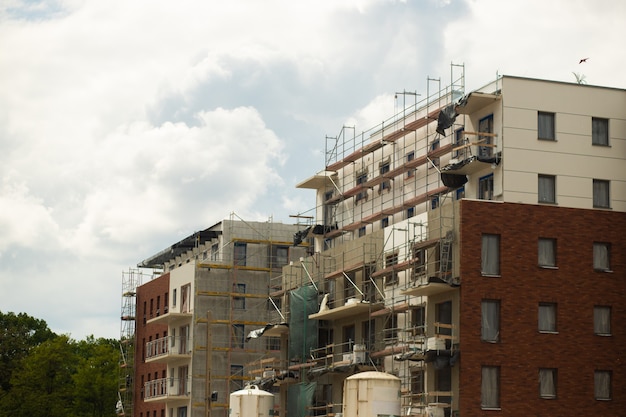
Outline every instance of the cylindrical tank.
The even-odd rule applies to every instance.
[[[230,411],[229,415],[232,417],[269,417],[274,415],[274,395],[268,392],[259,389],[257,386],[251,385],[230,394]]]
[[[372,416],[384,415],[395,416],[401,416],[400,380],[398,377],[382,372],[373,372],[364,372],[355,374],[347,378],[344,382],[343,405],[343,417]]]

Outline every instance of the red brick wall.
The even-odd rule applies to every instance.
[[[153,379],[161,378],[166,370],[166,366],[161,363],[145,363],[145,345],[149,340],[164,337],[167,331],[167,325],[161,324],[147,324],[146,322],[156,316],[156,307],[157,297],[160,296],[160,309],[162,314],[164,311],[165,294],[169,291],[169,272],[155,279],[144,284],[137,289],[136,324],[135,378],[134,391],[134,417],[153,417],[156,410],[156,417],[161,417],[161,410],[165,409],[164,403],[144,403],[141,395],[143,388],[141,381],[143,375],[144,382],[148,382],[148,374]],[[153,305],[152,318],[150,312],[150,301],[153,300]],[[144,312],[144,302],[147,304]]]
[[[463,200],[461,204],[461,231],[460,346],[461,350],[460,373],[460,415],[464,417],[483,416],[626,416],[626,223],[626,213],[545,206]],[[481,365],[500,366],[500,397],[501,411],[481,411]],[[501,304],[500,319],[500,343],[487,343],[480,340],[482,299],[499,299]],[[481,277],[481,233],[500,234],[500,277]],[[538,332],[538,305],[541,301],[557,303],[557,334],[542,334]],[[538,378],[539,368],[558,368],[557,400],[539,399]],[[557,270],[538,268],[538,241],[540,237],[557,239]],[[613,336],[605,337],[593,335],[593,305],[608,305],[612,307],[611,328]],[[593,271],[592,245],[594,241],[611,242],[611,273]],[[594,374],[596,370],[612,370],[613,399],[609,401],[594,400]]]

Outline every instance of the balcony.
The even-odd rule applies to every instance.
[[[144,402],[157,402],[181,400],[190,400],[191,377],[186,378],[162,378],[149,381],[144,384]]]
[[[186,320],[191,320],[193,313],[189,311],[178,312],[180,311],[172,311],[166,308],[164,314],[160,314],[158,309],[156,313],[156,316],[152,317],[152,316],[147,320],[147,324],[152,324],[156,323],[161,324],[172,324],[170,323]]]
[[[167,336],[162,338],[152,341],[146,343],[146,362],[168,362],[179,359],[189,359],[191,356],[191,345],[188,338]]]

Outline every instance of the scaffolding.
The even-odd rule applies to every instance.
[[[418,93],[409,93],[415,101],[408,105],[403,99],[403,108],[381,124],[357,135],[355,127],[343,127],[337,137],[326,137],[325,170],[298,185],[317,190],[316,216],[321,225],[315,240],[315,254],[283,269],[280,283],[272,283],[272,297],[282,298],[283,313],[289,317],[288,301],[290,292],[303,286],[313,286],[319,294],[319,311],[308,316],[320,323],[318,346],[306,357],[289,363],[289,370],[300,371],[300,380],[317,380],[321,385],[338,384],[352,372],[374,369],[393,373],[401,378],[402,416],[423,416],[433,407],[450,414],[453,400],[452,387],[445,384],[452,378],[436,369],[435,364],[450,368],[458,356],[458,333],[446,304],[439,301],[458,296],[459,277],[458,264],[458,207],[456,200],[463,196],[462,185],[451,184],[444,169],[457,158],[464,161],[468,153],[484,143],[488,133],[471,142],[465,136],[478,134],[465,131],[465,115],[456,113],[465,94],[464,65],[451,64],[450,85],[441,88],[441,79],[428,77],[425,97],[418,101]],[[309,407],[312,416],[329,416],[340,411],[340,389],[334,386],[327,392],[320,388]]]

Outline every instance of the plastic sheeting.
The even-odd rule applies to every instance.
[[[318,320],[309,320],[308,316],[318,312],[318,291],[311,285],[306,285],[294,290],[290,292],[290,312],[289,327],[290,331],[289,338],[289,357],[290,361],[304,361],[308,357],[311,350],[317,348],[318,328]]]
[[[289,386],[288,391],[287,411],[287,415],[291,417],[305,417],[313,414],[313,411],[307,410],[308,407],[312,406],[317,383],[315,381],[310,383],[301,383]]]

